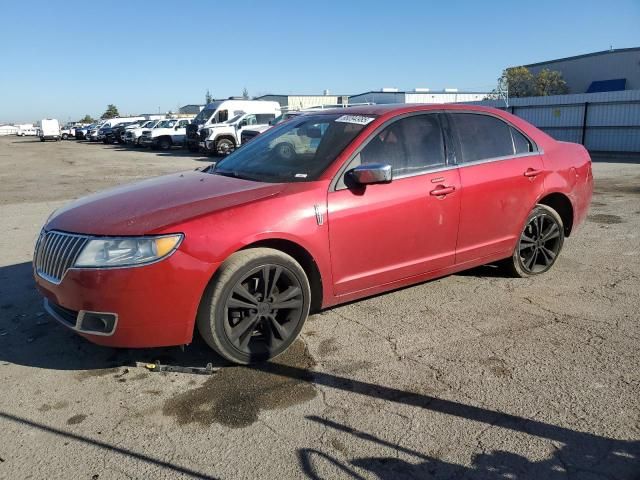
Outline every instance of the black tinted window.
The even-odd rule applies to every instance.
[[[533,152],[534,150],[532,143],[521,133],[517,130],[511,126],[511,131],[516,154],[519,154]]]
[[[462,162],[471,162],[486,159],[513,155],[514,151],[510,128],[506,123],[494,117],[488,115],[474,114],[460,114],[456,113],[451,115],[457,130],[459,140],[461,146]]]
[[[434,167],[445,165],[445,152],[443,136],[437,115],[432,114],[407,117],[395,122],[387,127],[375,136],[364,148],[360,153],[360,160],[363,164],[372,163],[391,164],[394,177],[422,172]]]

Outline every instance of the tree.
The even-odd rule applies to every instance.
[[[569,93],[569,90],[565,80],[564,80],[560,71],[552,71],[548,69],[544,69],[536,75],[536,95],[540,96],[559,95]]]
[[[249,98],[249,94],[247,89],[246,86],[243,90],[242,95],[243,99],[248,100]]]
[[[544,69],[534,76],[525,66],[505,69],[498,80],[498,86],[487,95],[486,99],[494,99],[520,97],[542,96],[564,94],[569,92],[568,87],[562,76],[561,72]]]
[[[120,116],[117,107],[113,104],[109,104],[107,107],[106,111],[102,114],[101,119],[108,119]]]
[[[207,89],[205,96],[205,104],[207,104],[207,105],[213,102],[214,100],[213,96],[210,93],[209,89]]]
[[[78,123],[85,123],[90,124],[95,122],[95,118],[94,120],[89,114],[87,114],[81,119],[80,119]]]

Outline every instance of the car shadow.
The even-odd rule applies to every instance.
[[[566,478],[568,474],[602,475],[608,478],[640,478],[640,441],[625,441],[575,430],[516,415],[411,391],[350,378],[337,374],[290,365],[276,360],[247,367],[267,375],[275,375],[329,389],[447,415],[453,421],[460,419],[480,423],[488,427],[526,434],[551,441],[555,448],[551,457],[543,460],[532,460],[513,452],[499,451],[475,453],[471,466],[457,465],[335,422],[329,419],[311,416],[307,419],[353,437],[353,441],[374,443],[391,448],[396,453],[389,457],[367,457],[348,460],[320,450],[302,449],[298,451],[300,465],[308,478],[321,478],[315,467],[318,461],[328,462],[346,477],[362,478],[353,467],[366,470],[380,478],[447,478],[460,476],[473,479],[495,478],[544,479]],[[0,362],[46,369],[65,370],[87,370],[131,366],[155,361],[176,366],[203,366],[209,363],[222,367],[228,364],[208,348],[199,337],[188,348],[118,349],[96,346],[58,324],[44,313],[40,296],[35,289],[30,261],[0,268]]]
[[[356,469],[363,470],[379,479],[444,479],[463,478],[467,480],[501,479],[530,480],[564,480],[568,478],[608,478],[637,480],[640,467],[640,441],[622,441],[575,431],[516,417],[506,415],[491,423],[492,428],[511,428],[516,431],[530,434],[553,441],[552,455],[538,461],[516,453],[503,450],[481,451],[473,454],[468,465],[456,464],[437,457],[437,453],[430,454],[383,439],[371,434],[328,419],[315,416],[306,417],[311,421],[323,425],[334,438],[350,437],[347,442],[333,442],[334,445],[356,444],[359,450],[371,450],[370,445],[390,451],[388,456],[374,456],[346,459],[344,454],[307,448],[298,450],[299,463],[307,477],[313,479],[323,478],[318,471],[321,464],[340,471],[342,478],[365,479]],[[529,431],[528,426],[534,426],[534,431]],[[434,446],[430,451],[440,450]],[[509,426],[514,419],[517,423]]]

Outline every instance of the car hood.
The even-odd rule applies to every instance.
[[[141,235],[159,232],[171,226],[199,216],[245,204],[278,194],[286,184],[263,183],[193,171],[159,177],[115,188],[79,199],[57,210],[47,222],[46,229],[97,235]]]

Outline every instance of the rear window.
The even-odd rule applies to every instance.
[[[451,115],[456,129],[461,148],[462,162],[472,162],[487,159],[514,155],[514,145],[511,134],[511,127],[503,121],[493,116],[478,114],[457,113]]]
[[[533,152],[535,151],[533,145],[530,140],[517,130],[511,126],[511,132],[512,134],[515,151],[516,154],[521,154]]]

